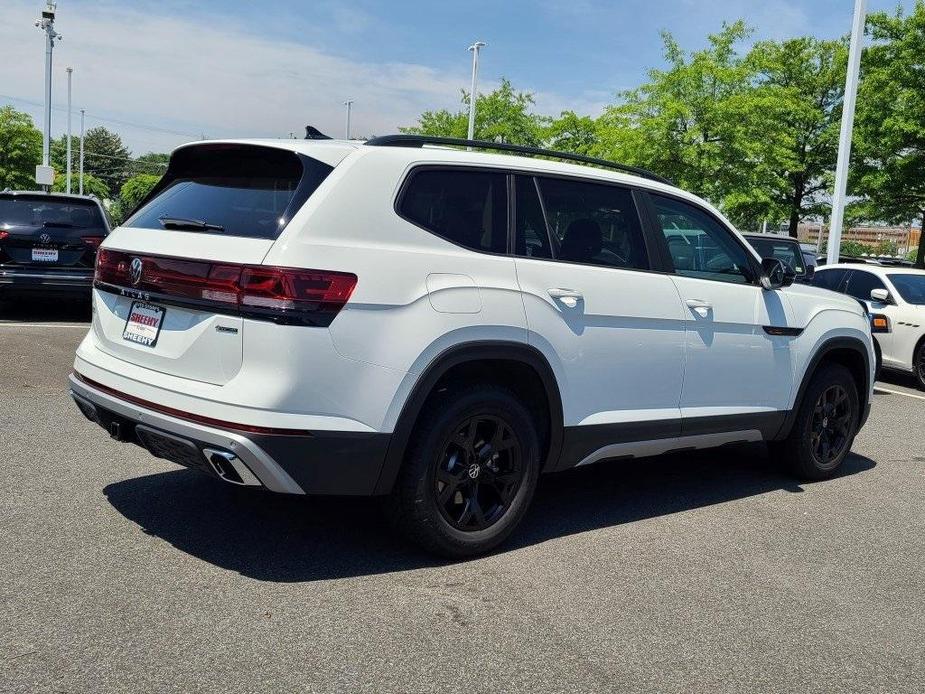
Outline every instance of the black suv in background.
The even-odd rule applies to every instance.
[[[807,264],[800,243],[795,239],[789,236],[782,236],[774,234],[755,234],[743,233],[744,237],[762,258],[775,258],[789,265],[796,274],[795,282],[810,283],[816,266]]]
[[[99,201],[89,196],[34,192],[5,191],[0,194],[0,299],[13,295],[56,293],[68,293],[88,296],[92,283],[97,249],[110,230],[106,215]]]

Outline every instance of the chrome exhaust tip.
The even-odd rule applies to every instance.
[[[210,467],[220,478],[229,483],[241,486],[263,486],[258,478],[254,475],[243,461],[231,452],[209,448],[205,448],[202,453]]]

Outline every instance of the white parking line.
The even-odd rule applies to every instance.
[[[881,386],[875,384],[875,392],[890,394],[900,395],[915,399],[925,400],[925,396],[912,394],[902,391],[885,388]]]
[[[26,322],[4,321],[0,321],[0,328],[6,327],[7,328],[33,327],[44,328],[79,328],[88,329],[91,325],[88,323],[38,323]]]

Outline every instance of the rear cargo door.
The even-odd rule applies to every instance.
[[[223,385],[242,368],[244,320],[239,309],[239,283],[249,267],[259,266],[282,229],[333,168],[306,156],[282,149],[251,145],[208,144],[185,147],[174,154],[164,179],[122,228],[115,229],[100,252],[95,285],[95,309],[93,327],[102,350],[127,362],[179,377]]]

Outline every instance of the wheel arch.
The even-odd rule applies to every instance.
[[[827,339],[817,348],[805,371],[793,406],[785,418],[775,440],[786,439],[794,425],[810,382],[820,365],[829,362],[840,363],[850,370],[858,386],[859,412],[859,428],[864,424],[868,409],[871,385],[870,378],[871,370],[870,355],[863,341],[857,337],[840,336]]]
[[[437,390],[437,386],[451,381],[455,376],[501,374],[510,382],[529,373],[534,375],[540,392],[545,396],[545,410],[548,417],[543,471],[553,470],[561,452],[564,423],[561,396],[554,372],[544,355],[537,349],[523,343],[488,340],[457,344],[442,351],[431,361],[416,380],[402,407],[396,422],[375,490],[375,494],[386,494],[390,492],[398,475],[415,425],[429,397]],[[507,373],[500,371],[506,364],[509,368]],[[536,407],[537,403],[528,403],[528,407]]]

